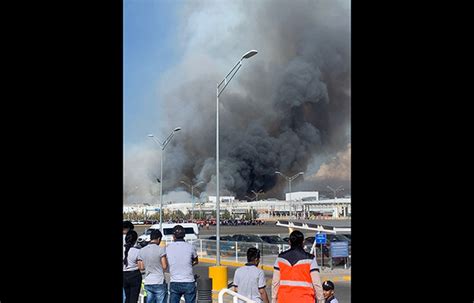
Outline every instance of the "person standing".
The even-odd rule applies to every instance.
[[[252,247],[247,250],[247,259],[248,263],[244,266],[239,268],[235,271],[233,283],[234,291],[241,294],[246,297],[258,303],[269,303],[268,297],[265,289],[266,285],[264,271],[258,267],[260,259],[260,250],[256,248]],[[238,300],[242,303],[244,301]]]
[[[324,302],[329,303],[338,303],[338,301],[335,297],[334,292],[335,294],[335,287],[333,282],[329,280],[327,280],[322,284],[323,292],[324,297],[326,301]]]
[[[141,272],[138,268],[138,260],[139,248],[135,247],[136,242],[138,237],[137,233],[133,230],[129,230],[125,238],[125,248],[123,264],[123,285],[125,292],[126,300],[125,298],[125,303],[136,303],[138,300],[141,286],[142,278]]]
[[[127,234],[129,230],[133,230],[134,228],[134,226],[132,222],[128,221],[123,221],[123,260],[125,257],[125,242],[126,234]],[[123,288],[123,303],[125,303],[126,298],[125,291]]]
[[[154,229],[150,235],[150,241],[148,245],[140,250],[138,257],[139,262],[138,262],[140,270],[145,270],[144,288],[145,288],[147,295],[147,303],[167,303],[167,285],[164,276],[164,272],[167,268],[167,264],[166,251],[165,247],[160,246],[162,235],[161,231],[158,229]]]
[[[272,284],[272,303],[290,303],[294,302],[303,303],[315,303],[316,298],[318,302],[324,302],[324,299],[318,265],[314,256],[304,251],[304,236],[300,231],[296,230],[291,233],[289,238],[290,244],[290,249],[279,254],[274,266],[274,270]]]
[[[170,243],[167,248],[167,258],[169,263],[170,279],[170,303],[179,303],[181,298],[184,294],[185,303],[194,303],[196,300],[196,288],[193,270],[194,265],[198,264],[198,257],[195,249],[193,245],[184,241],[185,233],[185,229],[180,225],[176,225],[173,229],[173,236],[174,242]]]

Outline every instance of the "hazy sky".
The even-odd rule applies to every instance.
[[[170,200],[176,200],[172,194],[185,190],[179,180],[191,183],[203,182],[200,192],[215,195],[215,86],[247,50],[256,49],[260,53],[244,62],[241,69],[220,99],[220,178],[221,194],[232,194],[241,198],[255,190],[263,190],[271,197],[282,197],[286,189],[286,181],[274,173],[277,169],[290,176],[301,171],[306,173],[293,184],[293,190],[314,190],[324,188],[328,185],[350,187],[351,149],[351,85],[350,0],[237,0],[231,1],[209,0],[124,0],[124,193],[147,199],[156,197],[156,177],[160,172],[160,150],[147,136],[151,132],[160,140],[164,140],[174,127],[182,127],[165,150],[163,190]]]
[[[176,8],[180,5],[180,1],[168,0],[124,0],[124,16],[123,21],[124,43],[123,74],[124,88],[123,92],[124,116],[124,127],[123,131],[125,148],[144,141],[148,133],[157,131],[161,112],[160,108],[161,102],[160,97],[157,91],[157,83],[162,73],[172,66],[180,55],[178,50],[174,45],[173,41],[176,34]]]

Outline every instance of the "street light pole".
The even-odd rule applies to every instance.
[[[258,190],[260,191],[256,192],[254,190],[250,191],[255,194],[255,201],[258,201],[258,195],[264,191],[262,190]]]
[[[163,233],[162,223],[163,195],[163,154],[166,147],[174,135],[174,133],[182,129],[180,128],[182,127],[176,127],[165,140],[162,144],[153,134],[149,134],[148,137],[152,138],[154,142],[155,142],[161,147],[160,164],[160,211],[159,215],[160,219],[160,223],[159,227],[161,232]]]
[[[331,188],[333,187],[327,186],[327,188],[329,188],[332,192],[333,190],[334,199],[335,201],[334,202],[336,203],[337,196],[336,198],[337,191],[343,191],[343,190],[342,186],[340,186],[335,189]],[[345,217],[345,206],[343,209],[343,214]],[[338,213],[339,211],[339,209],[336,205],[337,211]],[[338,214],[337,216],[339,216]]]
[[[251,57],[258,53],[256,50],[250,50],[242,56],[242,57],[219,84],[217,84],[216,95],[216,265],[220,267],[220,206],[219,183],[219,96],[225,89],[242,65],[242,61]],[[225,85],[221,88],[220,88],[223,83]],[[231,75],[230,79],[227,78]]]
[[[195,187],[200,184],[204,182],[203,181],[199,181],[199,182],[193,185],[191,185],[187,183],[184,181],[179,181],[182,183],[186,185],[191,188],[192,202],[192,207],[191,218],[191,222],[194,218],[194,205],[195,207],[193,191]]]
[[[300,172],[290,177],[287,176],[278,171],[275,171],[275,174],[278,174],[285,178],[288,182],[289,186],[289,202],[291,205],[292,198],[291,182],[299,176],[304,174],[304,172]],[[291,206],[290,207],[290,217],[291,215]]]
[[[328,188],[332,191],[333,191],[334,198],[336,201],[336,195],[337,191],[342,191],[344,190],[342,186],[337,187],[339,188],[333,189],[332,187],[328,186],[326,187]]]
[[[160,223],[159,227],[161,232],[163,233],[162,224],[162,220],[163,196],[163,159],[164,149],[163,147],[160,153],[160,206],[159,217]]]

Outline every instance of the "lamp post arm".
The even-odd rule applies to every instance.
[[[227,78],[234,70],[237,66],[241,65],[242,60],[243,59],[239,60],[229,72],[224,78],[217,86],[218,88],[224,83]]]
[[[241,67],[242,66],[241,61],[239,61],[240,65],[239,63],[238,67],[232,75],[230,79],[227,81],[225,81],[225,84],[223,88],[219,91],[218,96],[220,96],[222,92],[223,92],[230,82]],[[225,80],[227,79],[227,75],[226,78],[223,79]]]
[[[173,130],[164,142],[163,142],[162,146],[162,150],[164,150],[166,146],[170,141],[174,135],[174,131]]]

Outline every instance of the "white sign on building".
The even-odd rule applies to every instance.
[[[288,201],[292,200],[293,201],[311,201],[315,200],[318,201],[319,199],[319,192],[317,191],[301,191],[297,192],[287,193],[286,194],[285,198],[287,202]],[[291,200],[290,198],[291,195]]]
[[[233,203],[235,199],[235,197],[233,196],[220,196],[220,202],[228,203],[229,202]],[[208,200],[209,202],[216,203],[216,196],[208,196]]]

